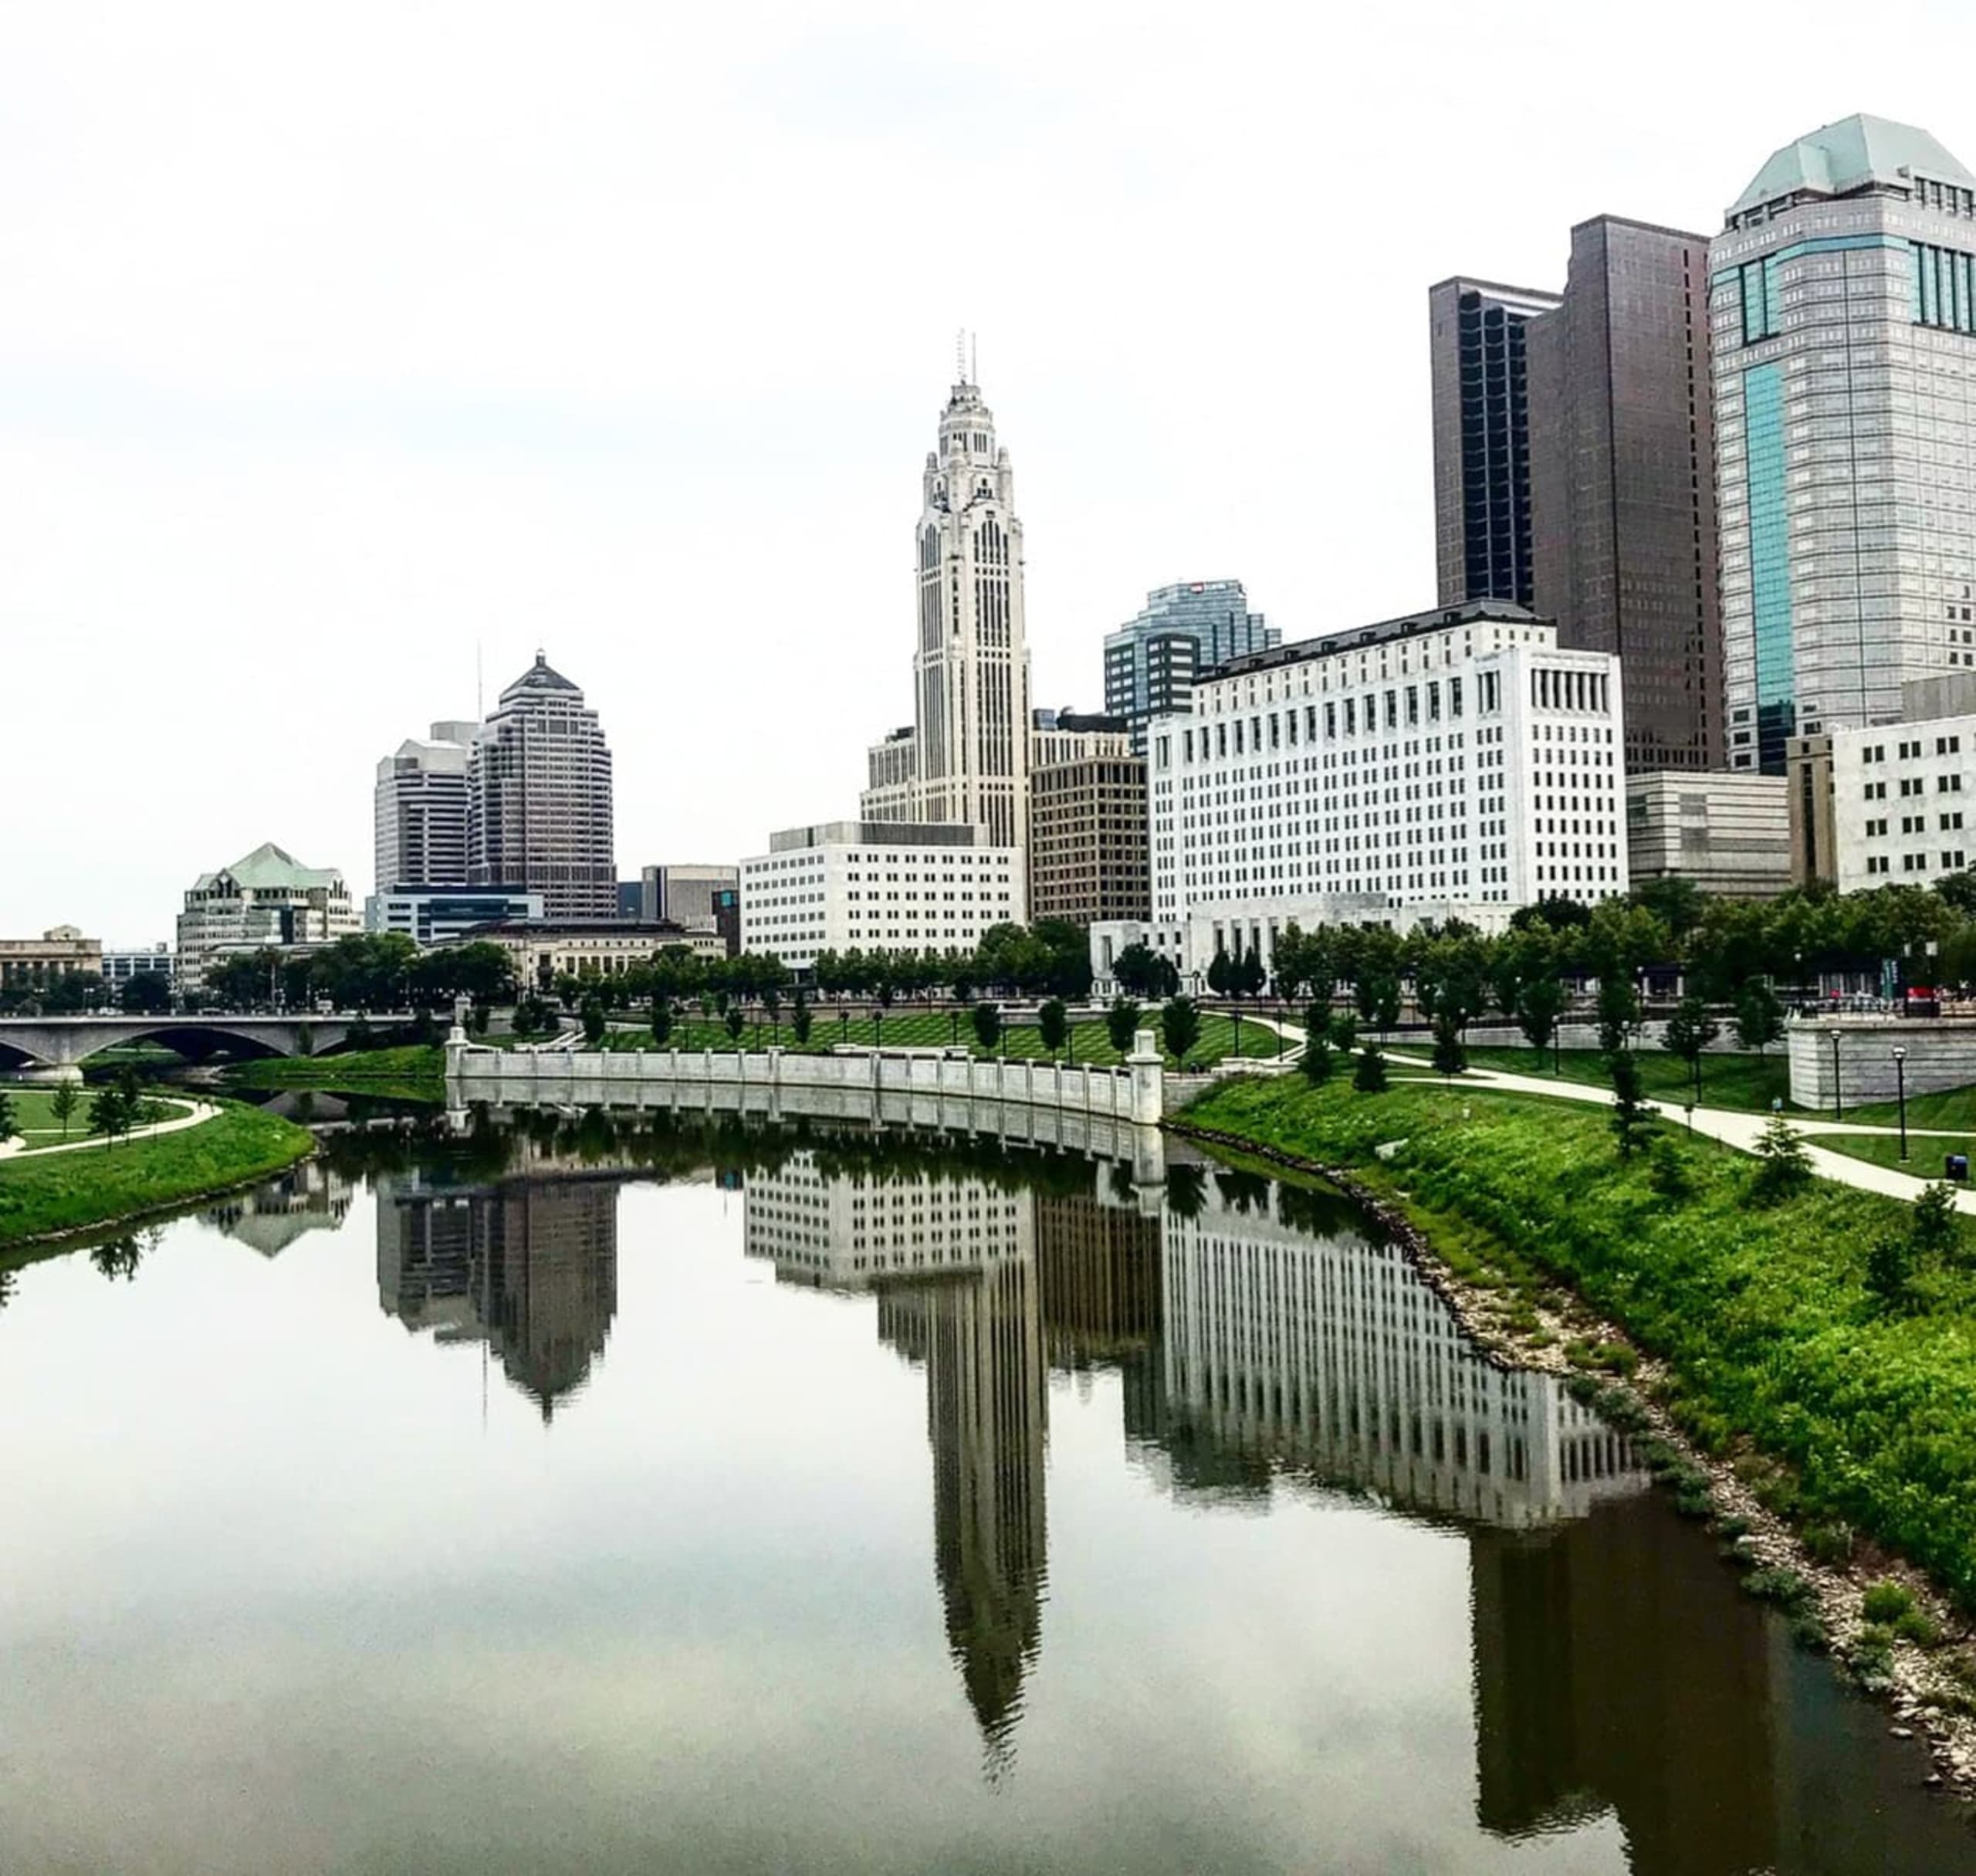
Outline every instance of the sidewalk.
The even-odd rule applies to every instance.
[[[119,1137],[119,1143],[185,1130],[217,1116],[221,1109],[211,1103],[193,1100],[178,1102],[188,1110],[177,1118],[139,1127]],[[106,1150],[107,1144],[100,1135],[41,1147],[29,1148],[19,1138],[0,1143],[0,1159],[41,1156],[93,1149]],[[167,1101],[174,1097],[150,1097]]]

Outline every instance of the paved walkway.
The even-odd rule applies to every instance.
[[[1821,1135],[1898,1136],[1898,1127],[1849,1123],[1785,1115],[1792,1129],[1805,1137],[1807,1153],[1818,1176],[1911,1203],[1930,1183],[1926,1178],[1820,1147],[1815,1141]],[[1771,1117],[1769,1114],[1698,1106],[1690,1110],[1673,1102],[1649,1100],[1644,1106],[1680,1126],[1691,1123],[1692,1132],[1750,1153]],[[1462,1092],[1502,1091],[1610,1106],[1613,1097],[1609,1088],[1471,1066],[1458,1078]],[[1388,1050],[1389,1060],[1397,1067],[1429,1070],[1426,1075],[1407,1079],[1434,1081],[1430,1058]],[[1910,1139],[1963,1139],[1971,1136],[1954,1131],[1910,1127]],[[1976,1216],[1976,1189],[1963,1188],[1954,1194],[1957,1209]],[[1302,1028],[1257,1018],[1301,1043]]]
[[[178,1103],[187,1110],[177,1118],[136,1128],[120,1139],[138,1139],[185,1130],[215,1117],[222,1110],[211,1103],[195,1100]],[[0,1158],[33,1156],[93,1149],[106,1150],[106,1143],[100,1136],[93,1136],[46,1146],[29,1149],[18,1138],[0,1143]]]

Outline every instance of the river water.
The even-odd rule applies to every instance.
[[[1246,1176],[1179,1167],[1163,1195],[1091,1162],[831,1133],[571,1133],[549,1124],[452,1146],[352,1147],[205,1215],[20,1271],[0,1312],[0,1869],[7,1871],[922,1871],[1924,1872],[1976,1867],[1967,1811],[1921,1789],[1925,1760],[1738,1589],[1705,1532],[1676,1517],[1619,1440],[1547,1380],[1490,1368],[1402,1258],[1349,1205]]]

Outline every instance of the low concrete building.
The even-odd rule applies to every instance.
[[[1832,735],[1831,775],[1837,886],[1844,892],[1898,883],[1925,885],[1968,867],[1976,854],[1976,713],[1835,732]]]
[[[175,957],[169,943],[160,943],[149,948],[106,947],[102,956],[102,973],[107,988],[114,995],[134,977],[143,975],[161,976],[169,987],[175,980]]]
[[[1113,753],[1037,767],[1031,770],[1029,909],[1031,919],[1057,919],[1088,926],[1104,920],[1149,918],[1151,908],[1145,762],[1128,753]],[[1117,740],[1124,746],[1128,738],[1122,728]]]
[[[517,983],[546,987],[565,974],[580,977],[621,975],[634,964],[649,962],[660,950],[682,946],[704,957],[725,957],[726,948],[717,933],[662,922],[634,923],[618,921],[503,921],[472,927],[459,933],[455,943],[493,942],[509,951]]]
[[[364,928],[373,934],[396,933],[411,938],[421,949],[448,943],[478,928],[494,923],[540,921],[545,913],[542,894],[492,889],[407,886],[374,894],[365,901]]]
[[[1633,886],[1666,878],[1684,878],[1706,892],[1741,898],[1775,897],[1792,884],[1789,815],[1786,777],[1756,774],[1667,770],[1627,775],[1625,784],[1629,875]]]
[[[230,865],[201,876],[187,892],[177,926],[180,990],[188,997],[204,991],[209,969],[225,957],[269,949],[291,952],[323,946],[361,928],[340,870],[306,867],[279,845],[268,841]]]
[[[63,977],[102,975],[103,949],[99,940],[85,937],[77,926],[63,925],[49,929],[36,939],[0,940],[0,996],[11,997],[42,992]]]
[[[1019,847],[987,845],[971,825],[956,823],[839,821],[784,831],[772,836],[770,852],[742,862],[742,925],[744,948],[752,953],[774,952],[795,970],[808,970],[822,950],[971,953],[989,928],[1024,917],[1024,853]]]
[[[1128,757],[1132,755],[1130,721],[1122,715],[1082,713],[1067,706],[1059,709],[1037,709],[1032,711],[1029,766],[1034,770],[1100,757]]]
[[[730,957],[741,950],[739,867],[735,865],[701,863],[649,865],[643,869],[639,916],[646,922],[668,921],[697,931],[712,930],[719,934]]]
[[[1864,1103],[1893,1101],[1903,1087],[1907,1095],[1964,1088],[1976,1083],[1976,1018],[1906,1018],[1897,1015],[1846,1014],[1792,1021],[1787,1031],[1791,1097],[1795,1105],[1828,1116]],[[1954,1144],[1939,1139],[1917,1143],[1932,1150]]]

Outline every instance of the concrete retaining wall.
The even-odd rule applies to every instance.
[[[1787,1034],[1792,1099],[1800,1106],[1830,1112],[1835,1103],[1835,1035],[1838,1105],[1842,1109],[1863,1102],[1894,1100],[1902,1079],[1910,1095],[1976,1085],[1976,1018],[1906,1019],[1891,1016],[1851,1015],[1790,1023]],[[1905,1060],[1897,1072],[1893,1051],[1903,1050]],[[1972,1096],[1972,1117],[1976,1119],[1976,1096]]]

